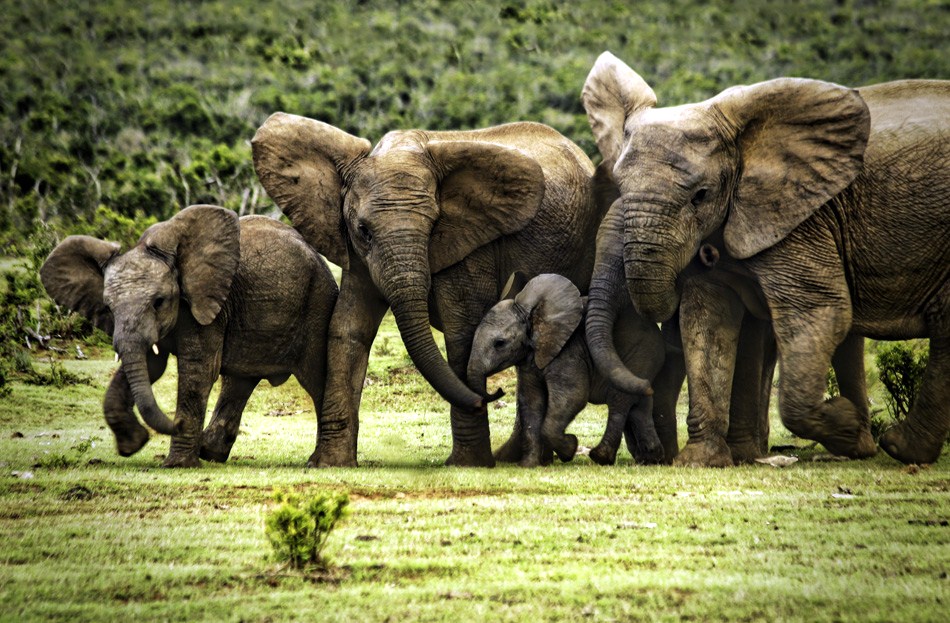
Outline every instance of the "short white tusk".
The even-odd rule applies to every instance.
[[[114,361],[117,362],[119,361],[119,355],[116,351],[114,358]]]
[[[159,349],[157,343],[152,345],[152,350],[155,355],[159,355]]]

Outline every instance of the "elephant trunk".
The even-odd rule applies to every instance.
[[[624,278],[622,246],[622,215],[619,202],[615,202],[606,216],[598,233],[596,258],[589,291],[585,328],[589,350],[597,370],[609,380],[612,385],[624,392],[645,395],[653,394],[650,383],[632,373],[619,356],[613,336],[617,316],[624,302],[625,293],[622,284]]]
[[[679,295],[677,289],[677,276],[695,253],[695,247],[698,243],[698,236],[693,236],[695,225],[692,221],[685,223],[677,216],[658,209],[625,195],[621,200],[624,207],[623,261],[628,292],[637,310],[645,317],[656,322],[667,321],[675,312],[679,303]]]
[[[123,369],[126,377],[135,403],[144,421],[154,430],[163,434],[173,435],[177,432],[174,422],[169,419],[156,403],[152,390],[148,371],[146,355],[146,347],[139,348],[117,345],[116,351],[120,354]]]
[[[433,338],[429,320],[428,301],[430,281],[426,246],[424,242],[392,235],[390,239],[390,252],[381,263],[390,271],[378,284],[383,294],[389,301],[400,333],[409,355],[416,367],[427,381],[440,395],[454,406],[469,411],[481,409],[486,399],[472,391],[453,371],[441,353]],[[412,268],[406,268],[408,254],[411,261]],[[410,257],[414,252],[419,257]]]

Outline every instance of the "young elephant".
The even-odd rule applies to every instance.
[[[339,289],[325,263],[291,226],[257,215],[239,219],[231,209],[202,205],[186,208],[168,220],[147,228],[134,248],[120,255],[118,244],[86,236],[70,236],[55,248],[39,272],[47,291],[56,302],[80,312],[113,337],[113,345],[122,362],[111,381],[104,400],[104,415],[116,438],[119,453],[126,457],[140,450],[150,435],[133,415],[133,401],[148,425],[159,432],[173,435],[165,466],[199,466],[199,458],[225,462],[236,437],[245,404],[261,378],[277,386],[293,374],[319,407],[326,377],[325,348],[330,317]],[[156,404],[150,385],[163,374],[169,353],[177,356],[179,377],[176,420],[171,422]],[[208,396],[219,374],[223,381],[212,421],[201,436]]]
[[[542,274],[530,280],[514,298],[500,301],[485,316],[476,330],[468,370],[468,377],[484,391],[488,376],[514,365],[518,366],[517,419],[508,450],[499,454],[519,459],[523,467],[541,464],[545,447],[553,449],[562,461],[571,461],[578,447],[577,436],[565,434],[565,429],[588,402],[609,405],[608,423],[603,439],[589,454],[599,464],[613,464],[622,434],[626,428],[628,447],[640,463],[658,463],[664,461],[664,452],[652,419],[653,396],[629,394],[615,389],[592,365],[584,333],[585,300],[568,278],[554,274]],[[659,328],[631,311],[616,324],[614,336],[624,363],[641,378],[651,381],[663,364],[665,347]]]

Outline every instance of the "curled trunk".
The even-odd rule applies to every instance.
[[[615,202],[604,219],[598,233],[596,258],[589,291],[585,328],[589,350],[597,370],[609,380],[619,390],[629,393],[645,395],[653,394],[649,382],[636,376],[626,366],[617,352],[614,340],[614,328],[618,314],[624,305],[624,260],[622,250],[622,215],[619,202]]]
[[[153,429],[160,433],[171,435],[175,434],[176,430],[174,423],[165,414],[156,403],[152,390],[148,372],[145,349],[122,348],[118,349],[122,362],[122,366],[137,408],[145,422]]]

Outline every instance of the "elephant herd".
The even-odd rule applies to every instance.
[[[589,454],[598,463],[613,464],[622,435],[637,462],[721,466],[749,461],[767,452],[769,399],[775,365],[779,363],[779,412],[786,428],[836,454],[858,458],[874,455],[864,378],[863,339],[930,338],[930,357],[920,392],[906,420],[883,433],[879,447],[904,464],[936,462],[950,428],[950,81],[907,80],[854,89],[816,80],[785,78],[730,88],[703,102],[661,109],[645,80],[607,51],[594,63],[581,94],[603,163],[597,168],[572,141],[545,125],[524,121],[473,131],[393,131],[375,144],[318,120],[275,112],[258,130],[252,141],[254,167],[264,188],[294,226],[213,206],[193,206],[146,230],[132,250],[86,236],[68,236],[40,269],[43,283],[54,300],[85,315],[110,334],[121,363],[106,392],[104,413],[123,457],[138,451],[149,439],[132,406],[153,430],[173,436],[166,466],[198,466],[200,459],[226,461],[237,435],[244,406],[260,379],[279,384],[293,374],[312,398],[318,413],[317,443],[308,466],[356,466],[359,405],[371,347],[385,312],[391,309],[410,358],[431,386],[451,405],[452,465],[493,466],[496,460],[532,465],[574,457],[579,443],[564,430],[588,401],[609,405],[604,439]],[[517,365],[517,416],[510,439],[492,454],[487,413],[489,375]],[[171,420],[155,403],[150,386],[163,373],[169,353],[179,358],[177,413]],[[688,443],[678,449],[674,406],[685,377],[689,382]],[[202,429],[210,388],[220,375],[222,390],[209,425]],[[826,373],[834,366],[842,395],[825,400]],[[339,289],[318,252],[343,269]],[[445,335],[445,358],[433,338],[431,326]]]

